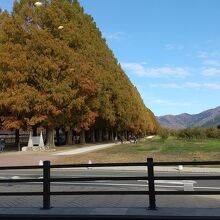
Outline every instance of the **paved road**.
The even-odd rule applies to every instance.
[[[144,207],[148,206],[148,197],[144,195],[120,196],[122,195],[100,196],[78,196],[52,196],[52,206],[57,207],[133,207]],[[147,182],[141,181],[97,181],[95,182],[57,183],[52,185],[52,191],[59,191],[95,190],[123,190],[127,191],[132,190],[148,190]],[[203,208],[220,208],[220,196],[157,196],[157,205],[160,207],[188,207]],[[110,176],[147,176],[147,173],[143,171],[122,171],[100,170],[72,170],[56,170],[52,172],[52,177],[67,177]],[[0,207],[42,207],[42,197],[35,197],[2,197],[0,201]],[[0,183],[0,192],[11,191],[42,191],[42,185],[38,183],[20,184],[14,184]],[[42,177],[42,171],[38,170],[21,171],[15,170],[13,171],[0,171],[0,178],[37,178]],[[219,181],[198,181],[195,185],[195,190],[220,190]],[[156,184],[156,190],[183,190],[183,187],[170,184]],[[158,173],[157,171],[156,175],[186,175],[202,175],[199,173],[185,173],[175,172],[170,173],[164,172]],[[205,175],[211,175],[210,174],[203,174]],[[213,175],[217,175],[215,172]]]

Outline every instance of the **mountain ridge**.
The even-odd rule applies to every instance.
[[[156,117],[161,127],[177,129],[183,128],[196,127],[203,127],[216,126],[220,125],[220,106],[218,106],[218,107],[206,110],[197,114],[182,113],[177,115],[170,115],[172,114],[162,116],[158,116]]]

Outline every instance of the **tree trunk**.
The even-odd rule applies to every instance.
[[[59,130],[61,129],[57,128],[56,129],[56,142],[57,146],[60,146],[60,135]]]
[[[19,129],[16,129],[15,132],[15,144],[19,151],[20,151],[20,142],[19,133]]]
[[[95,141],[95,131],[93,127],[91,130],[91,140],[93,144]]]
[[[72,137],[73,139],[72,131],[67,131],[67,140],[66,145],[72,145],[73,144]]]
[[[68,132],[66,130],[65,133],[65,145],[67,145]]]
[[[56,147],[55,146],[54,139],[55,131],[54,133],[54,128],[48,128],[47,142],[46,146],[50,148]]]
[[[56,136],[57,144],[56,142],[57,146],[60,146],[60,129],[58,128],[56,128]]]
[[[111,131],[111,140],[114,141],[114,132],[112,128]]]
[[[102,142],[102,129],[99,129],[99,142]]]
[[[110,140],[109,139],[109,132],[107,128],[106,129],[105,133],[106,141]]]
[[[37,136],[37,126],[35,124],[32,128],[33,132],[33,136]]]
[[[48,137],[48,127],[45,127],[45,132],[46,130],[45,134],[46,133],[45,139],[45,143],[47,143]]]
[[[115,137],[119,138],[118,137],[118,133],[119,132],[115,131]]]
[[[85,131],[83,129],[80,133],[80,142],[81,144],[85,144]]]
[[[125,140],[129,139],[127,137],[127,130],[126,132],[125,130],[124,135]]]

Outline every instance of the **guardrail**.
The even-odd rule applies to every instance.
[[[212,176],[214,175],[206,176],[154,176],[154,166],[167,166],[190,165],[220,165],[220,161],[194,162],[154,162],[152,158],[147,158],[147,162],[143,163],[107,163],[85,164],[52,165],[50,165],[50,161],[44,161],[42,166],[10,166],[0,167],[0,170],[12,170],[43,169],[43,178],[41,179],[0,179],[0,183],[15,183],[42,182],[43,186],[43,192],[0,192],[0,196],[43,196],[43,209],[50,209],[50,199],[51,195],[148,195],[149,199],[149,210],[156,210],[156,195],[220,195],[220,191],[155,191],[155,180],[220,180],[220,176]],[[65,182],[88,181],[96,181],[98,180],[144,180],[148,181],[148,190],[140,191],[74,191],[51,191],[51,187],[50,189],[51,182]],[[100,167],[124,167],[127,166],[147,166],[147,176],[115,177],[98,177],[56,178],[50,178],[51,169],[56,168],[77,168]]]

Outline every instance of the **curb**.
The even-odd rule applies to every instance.
[[[159,208],[156,210],[149,210],[146,208],[80,208],[76,209],[72,208],[52,208],[49,210],[44,210],[37,208],[25,208],[19,209],[7,208],[1,211],[0,218],[3,219],[64,219],[118,219],[116,218],[123,219],[220,219],[220,214],[219,209],[197,209],[189,208],[191,209],[183,208]],[[210,215],[210,210],[213,215]]]

